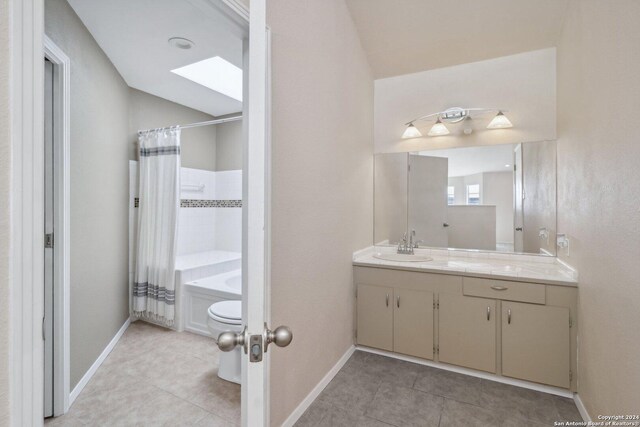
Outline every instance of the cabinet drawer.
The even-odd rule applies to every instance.
[[[505,300],[527,302],[541,304],[545,304],[546,300],[545,294],[546,289],[545,285],[539,284],[517,282],[488,279],[463,277],[463,293],[464,295]]]

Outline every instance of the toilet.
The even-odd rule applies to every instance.
[[[219,335],[224,332],[231,331],[237,333],[242,332],[242,301],[238,300],[232,300],[218,302],[211,305],[208,310],[208,320],[207,322],[209,330],[216,343]],[[219,361],[218,376],[222,379],[239,384],[241,383],[241,355],[242,347],[236,345],[235,349],[229,352],[221,352],[219,356]]]

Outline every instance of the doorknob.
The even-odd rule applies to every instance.
[[[273,343],[274,344],[279,347],[286,347],[292,342],[293,338],[293,334],[289,327],[285,326],[280,326],[272,331],[268,329],[265,324],[265,352],[267,352],[269,344]]]
[[[236,333],[229,331],[221,333],[218,337],[217,343],[218,347],[221,351],[227,352],[232,351],[235,347],[239,345],[243,347],[246,354],[247,350],[247,345],[248,341],[247,336],[247,330],[246,325],[242,332]]]
[[[251,348],[250,362],[258,362],[262,360],[262,347],[264,342],[264,352],[267,352],[269,344],[272,343],[279,347],[286,347],[292,342],[293,336],[292,332],[287,326],[280,326],[274,330],[269,330],[266,325],[262,334],[254,335],[249,336],[246,326],[241,333],[236,333],[229,331],[221,333],[218,337],[217,345],[220,350],[226,352],[234,350],[236,346],[242,346],[246,355],[250,346]]]

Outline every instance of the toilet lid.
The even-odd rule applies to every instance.
[[[209,308],[209,314],[213,316],[218,318],[237,321],[241,321],[242,317],[242,302],[238,300],[233,300],[231,301],[225,301],[219,302],[212,304]]]

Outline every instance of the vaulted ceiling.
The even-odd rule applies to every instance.
[[[458,0],[454,1],[418,0],[346,0],[376,79],[477,61],[555,46],[559,38],[569,0]]]

